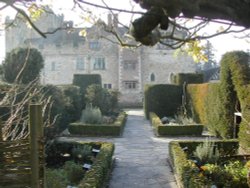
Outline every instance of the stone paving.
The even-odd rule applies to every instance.
[[[169,156],[168,151],[168,143],[173,140],[180,139],[188,139],[187,137],[177,138],[163,138],[155,137],[153,133],[152,127],[150,125],[149,121],[145,120],[143,114],[143,110],[127,110],[128,116],[126,125],[124,131],[123,136],[119,138],[95,138],[65,137],[60,139],[75,140],[84,140],[86,141],[91,140],[106,141],[115,143],[115,151],[114,155],[115,159],[115,163],[111,178],[109,184],[109,188],[177,188],[177,183],[176,185],[175,179],[167,160]],[[200,139],[199,137],[194,139]]]

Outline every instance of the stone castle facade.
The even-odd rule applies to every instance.
[[[141,47],[134,49],[123,47],[114,42],[110,42],[107,38],[114,40],[114,36],[106,32],[97,25],[85,29],[87,34],[85,37],[79,36],[79,32],[83,29],[65,30],[63,29],[53,33],[54,30],[59,27],[72,26],[73,22],[66,22],[62,15],[43,15],[39,20],[35,22],[36,26],[43,31],[47,31],[54,34],[47,34],[47,38],[43,38],[32,29],[22,22],[16,22],[14,27],[9,27],[6,31],[6,53],[17,47],[33,47],[39,49],[43,56],[45,61],[45,65],[41,77],[41,84],[52,84],[57,85],[72,84],[74,74],[101,74],[103,87],[110,89],[117,89],[121,93],[120,102],[124,104],[131,105],[141,104],[143,96],[143,89],[146,84],[165,84],[170,82],[170,74],[181,72],[195,72],[195,65],[191,58],[187,56],[183,56],[173,57],[174,51],[161,45],[157,45],[153,47]],[[118,17],[109,15],[107,25],[113,26],[117,26]],[[117,32],[124,32],[122,28],[117,28]],[[7,18],[5,22],[11,22]]]

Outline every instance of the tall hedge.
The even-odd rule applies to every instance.
[[[204,81],[204,75],[200,73],[179,73],[177,74],[171,74],[171,83],[174,84],[179,85],[183,85],[184,83],[188,84],[197,83],[203,83]]]
[[[239,135],[238,133],[239,139],[239,141],[241,146],[246,152],[250,153],[250,85],[248,85],[245,87],[244,98],[242,95],[241,104],[241,110],[243,117],[240,126]]]
[[[205,125],[207,124],[207,119],[205,110],[206,108],[206,104],[204,99],[207,99],[209,84],[207,83],[204,84],[191,84],[187,85],[187,89],[188,101],[188,110],[190,115],[188,116],[192,116],[195,122]]]
[[[247,97],[246,92],[246,86],[249,82],[250,74],[249,63],[248,65],[249,56],[247,53],[240,51],[234,51],[225,54],[222,58],[221,63],[221,88],[220,86],[221,92],[221,103],[222,101],[221,110],[221,121],[228,129],[229,133],[227,136],[232,137],[233,133],[234,116],[234,112],[237,110],[241,111],[241,109],[236,109],[237,102],[240,103]]]
[[[159,85],[147,85],[145,86],[144,97],[144,112],[147,119],[149,119],[149,113],[151,112],[155,112],[159,117],[168,116],[172,116],[176,114],[181,105],[182,101],[182,86],[173,85],[161,84]]]
[[[226,127],[225,124],[221,123],[221,118],[222,114],[221,109],[221,98],[220,87],[220,83],[213,83],[208,85],[207,96],[208,97],[204,98],[205,106],[206,121],[207,123],[206,125],[209,131],[213,134],[218,136],[219,137],[223,137],[223,138],[227,137],[228,131],[227,125]]]
[[[97,74],[74,74],[73,83],[73,85],[79,86],[81,88],[81,92],[85,93],[86,90],[89,85],[95,84],[102,85],[101,75]]]

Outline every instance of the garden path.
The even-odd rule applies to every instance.
[[[133,109],[129,109],[131,110],[126,110],[128,114],[128,118],[126,124],[122,137],[118,138],[94,138],[90,137],[86,138],[78,137],[62,137],[58,139],[71,140],[98,141],[106,141],[115,143],[115,151],[114,155],[115,159],[115,163],[111,179],[109,184],[109,188],[177,188],[176,182],[170,166],[167,160],[169,156],[168,147],[168,143],[173,140],[190,139],[186,137],[172,138],[163,138],[155,137],[151,126],[148,120],[145,120],[142,109],[137,110]],[[199,138],[191,138],[194,139],[201,139]]]

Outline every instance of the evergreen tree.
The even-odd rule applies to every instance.
[[[10,51],[12,52],[7,53],[5,60],[3,63],[2,67],[3,79],[7,82],[12,83],[16,82],[24,84],[26,84],[34,80],[39,77],[41,70],[44,66],[44,62],[43,58],[41,54],[37,49],[33,48],[17,48]]]

